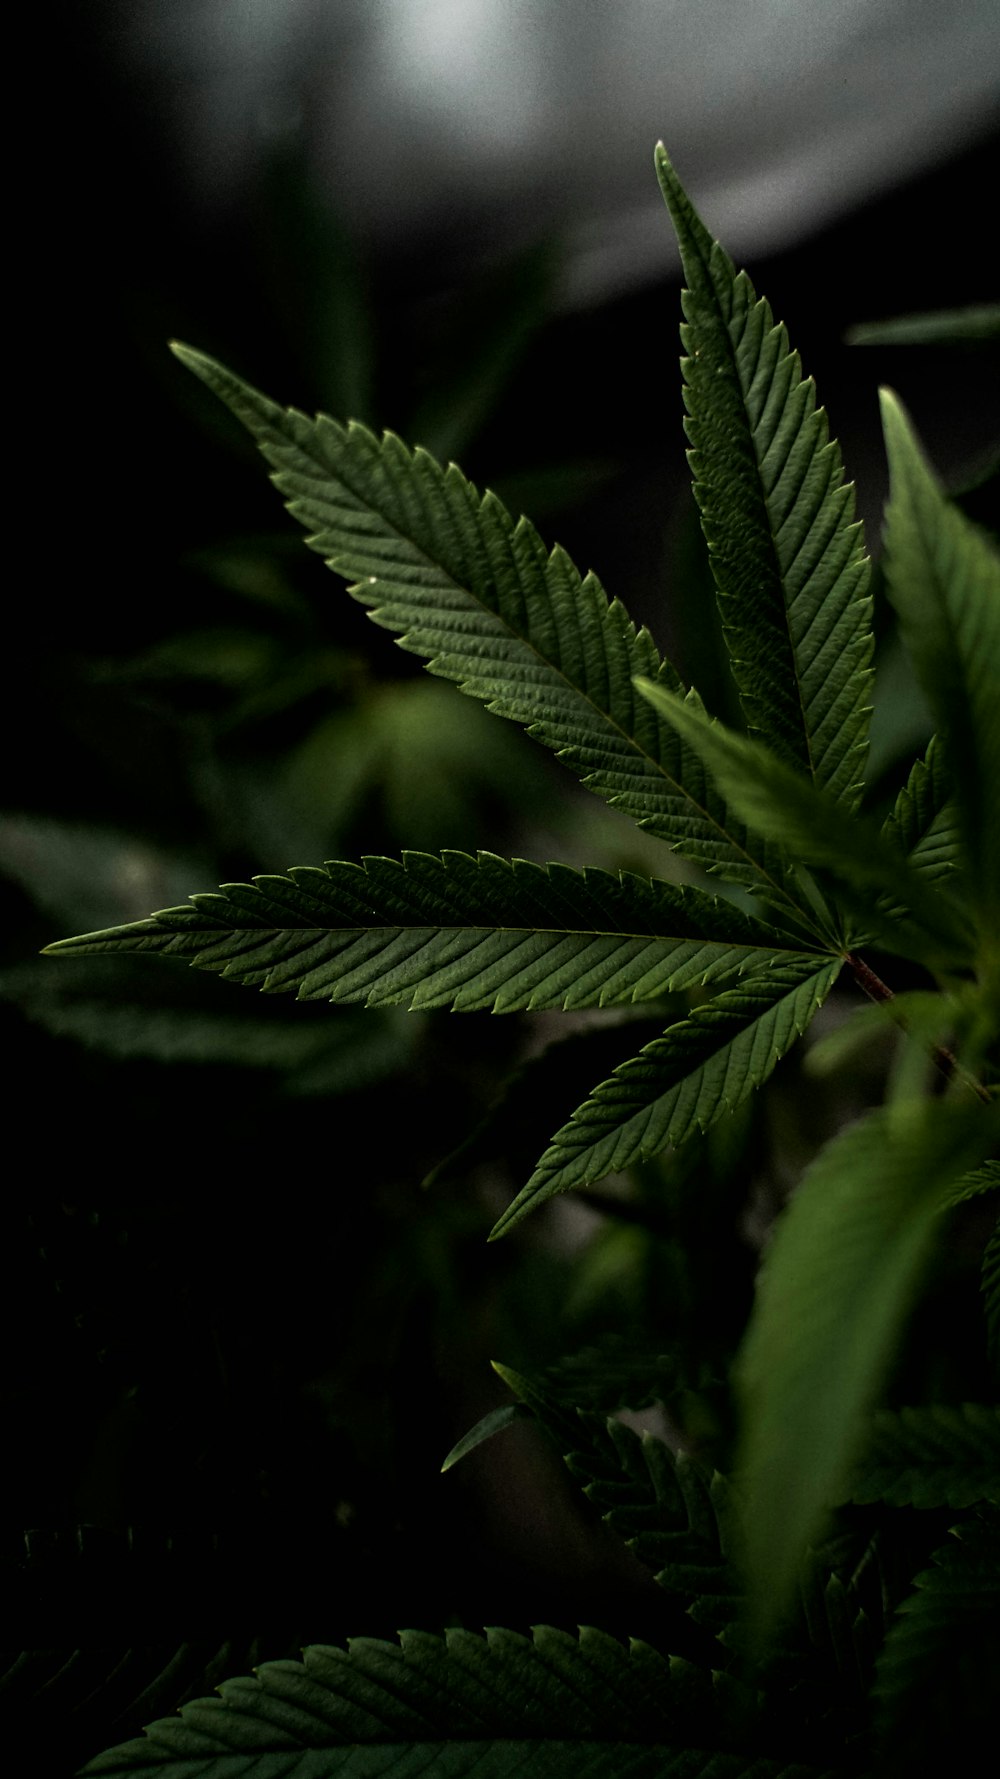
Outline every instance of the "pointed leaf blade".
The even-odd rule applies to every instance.
[[[318,1645],[305,1649],[303,1660],[268,1662],[253,1676],[222,1683],[217,1697],[187,1704],[177,1716],[151,1724],[143,1738],[121,1745],[87,1764],[86,1779],[309,1779],[433,1773],[444,1779],[496,1779],[518,1770],[553,1779],[602,1774],[614,1779],[809,1779],[815,1768],[728,1751],[712,1675],[633,1640],[627,1648],[602,1631],[584,1628],[576,1635],[541,1625],[528,1636],[506,1630],[450,1630],[443,1636],[405,1630],[396,1642],[360,1637],[341,1648]]]
[[[864,775],[870,710],[872,644],[867,560],[854,510],[853,486],[844,482],[840,453],[783,325],[775,324],[770,307],[707,232],[687,197],[661,144],[656,155],[658,177],[677,232],[686,279],[683,369],[694,487],[712,563],[726,638],[749,729],[790,765],[803,770],[848,809],[856,805]]]
[[[648,1432],[638,1433],[620,1420],[572,1406],[551,1376],[526,1378],[494,1362],[494,1367],[526,1410],[534,1416],[558,1448],[570,1472],[610,1529],[619,1535],[685,1614],[718,1637],[738,1616],[743,1577],[733,1563],[733,1548],[739,1539],[737,1507],[724,1478],[684,1452],[673,1452],[664,1440]]]
[[[625,874],[449,852],[439,857],[413,852],[396,861],[369,856],[359,865],[339,861],[228,886],[137,923],[58,942],[48,952],[157,952],[269,992],[293,992],[301,999],[428,1008],[511,1010],[600,1006],[637,1002],[781,960],[809,957],[734,906],[693,889]]]
[[[566,1464],[606,1523],[653,1573],[657,1582],[696,1623],[720,1638],[739,1617],[742,1600],[742,1576],[733,1559],[732,1545],[738,1542],[736,1507],[724,1479],[684,1453],[673,1453],[664,1441],[647,1432],[640,1435],[613,1418],[579,1439],[566,1458]]]
[[[961,842],[951,780],[940,739],[934,736],[923,758],[915,760],[905,785],[900,789],[892,810],[883,825],[882,837],[908,860],[909,864],[930,882],[945,878],[961,865]]]
[[[522,1404],[508,1404],[502,1405],[486,1414],[454,1444],[441,1464],[441,1473],[446,1473],[474,1450],[517,1421],[526,1417],[529,1412]]]
[[[815,957],[749,977],[668,1030],[633,1059],[620,1066],[557,1133],[530,1180],[494,1226],[491,1239],[505,1233],[554,1194],[589,1183],[646,1159],[713,1123],[758,1088],[797,1039],[834,984],[841,967],[840,959],[828,960],[817,970]]]
[[[284,410],[216,363],[187,347],[174,346],[175,354],[227,404],[255,438],[289,509],[309,533],[307,541],[347,580],[376,623],[396,633],[400,646],[423,657],[430,671],[453,681],[495,713],[521,724],[569,765],[589,788],[709,871],[723,871],[741,884],[781,895],[780,868],[772,849],[756,850],[672,732],[636,696],[631,680],[638,672],[679,687],[676,672],[660,659],[647,629],[637,631],[618,602],[610,601],[594,575],[581,576],[563,550],[547,551],[533,526],[523,519],[515,523],[495,494],[480,495],[453,463],[446,470],[419,446],[413,453],[391,433],[379,440],[363,426]]]
[[[982,532],[945,498],[928,465],[901,403],[888,390],[882,392],[883,421],[890,467],[890,498],[886,514],[885,567],[888,590],[900,617],[904,637],[948,751],[965,848],[973,870],[986,948],[998,970],[997,934],[1000,929],[1000,810],[996,792],[1000,779],[1000,557]]]

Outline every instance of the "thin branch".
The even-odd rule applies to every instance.
[[[894,993],[870,967],[856,954],[848,953],[846,960],[857,982],[870,999],[880,1004],[894,999]]]
[[[947,1081],[957,1075],[981,1100],[992,1105],[992,1098],[986,1088],[958,1064],[956,1057],[946,1046],[936,1044],[931,1046],[930,1054],[937,1069]],[[870,999],[879,1004],[884,1004],[895,999],[894,993],[882,979],[857,954],[847,953],[846,960],[858,984]],[[901,1016],[895,1016],[901,1029],[906,1030],[905,1019]]]

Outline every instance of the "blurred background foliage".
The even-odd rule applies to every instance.
[[[7,772],[0,832],[0,1001],[9,1117],[2,1544],[7,1583],[0,1701],[50,1739],[54,1772],[256,1660],[294,1651],[302,1641],[460,1623],[594,1622],[663,1640],[659,1602],[638,1567],[587,1517],[556,1462],[521,1423],[440,1479],[450,1445],[504,1395],[489,1358],[529,1372],[598,1345],[578,1374],[595,1405],[644,1407],[634,1356],[669,1355],[668,1424],[723,1461],[731,1434],[725,1372],[744,1325],[762,1233],[809,1156],[836,1125],[878,1096],[888,1059],[877,1043],[831,1078],[792,1058],[750,1110],[678,1155],[550,1208],[510,1241],[487,1248],[484,1236],[548,1137],[582,1095],[684,1005],[643,1008],[643,1018],[367,1013],[253,997],[181,969],[114,959],[38,960],[38,947],[61,934],[134,919],[218,882],[334,856],[452,846],[669,874],[673,860],[585,792],[530,741],[422,671],[365,617],[283,516],[249,443],[164,349],[177,336],[215,354],[277,398],[388,427],[462,465],[602,577],[721,715],[735,715],[685,469],[677,356],[678,287],[662,282],[572,310],[559,299],[567,243],[550,231],[453,279],[372,246],[346,225],[294,140],[262,157],[239,214],[214,229],[184,211],[156,125],[113,70],[85,13],[67,9],[49,75],[63,158],[25,268],[29,431],[3,713]],[[818,379],[875,544],[884,485],[874,390],[891,380],[975,517],[995,523],[997,340],[846,346],[850,324],[989,299],[983,208],[996,183],[996,137],[984,137],[958,157],[750,268]],[[879,599],[880,695],[875,719],[872,800],[885,802],[928,721]],[[960,1250],[936,1289],[947,1304],[963,1276]],[[930,215],[948,215],[949,253],[927,235]]]

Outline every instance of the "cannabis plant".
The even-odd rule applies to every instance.
[[[450,852],[310,865],[230,885],[135,923],[50,945],[54,953],[153,952],[270,993],[370,1007],[510,1011],[616,1008],[641,1012],[648,1041],[583,1095],[493,1229],[501,1237],[553,1197],[630,1171],[729,1118],[786,1058],[842,976],[858,985],[857,1011],[819,1046],[829,1066],[883,1028],[898,1039],[886,1095],[817,1150],[769,1240],[734,1378],[740,1430],[734,1451],[705,1431],[709,1391],[664,1355],[552,1367],[529,1377],[498,1366],[512,1398],[460,1441],[449,1463],[524,1415],[550,1434],[595,1510],[653,1572],[665,1598],[663,1639],[626,1645],[599,1629],[404,1629],[395,1643],[362,1638],[263,1666],[92,1762],[87,1773],[195,1779],[320,1779],[337,1773],[790,1775],[842,1769],[907,1770],[950,1737],[947,1706],[958,1688],[964,1723],[976,1719],[996,1654],[1000,1597],[1000,1229],[987,1233],[999,1185],[996,1049],[1000,1012],[1000,563],[990,540],[941,491],[896,397],[882,395],[891,480],[881,572],[938,731],[880,823],[862,806],[873,686],[870,569],[837,446],[784,328],[701,223],[661,147],[656,165],[684,264],[683,378],[690,467],[746,732],[725,728],[600,583],[450,464],[361,426],[284,410],[195,350],[174,350],[250,429],[291,512],[355,598],[432,672],[527,732],[663,847],[662,876]],[[928,1387],[907,1401],[906,1340],[928,1278],[957,1235],[983,1253],[978,1329],[980,1401]],[[670,1440],[607,1411],[664,1403]]]

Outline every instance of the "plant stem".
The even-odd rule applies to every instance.
[[[894,993],[870,967],[857,954],[847,953],[846,960],[862,990],[876,1003],[884,1003],[894,998]]]
[[[847,953],[846,960],[859,986],[876,1003],[883,1004],[894,999],[894,993],[863,959],[852,953]],[[956,1074],[982,1100],[988,1104],[992,1103],[990,1094],[980,1082],[959,1066],[953,1053],[946,1046],[934,1044],[931,1048],[931,1055],[936,1067],[946,1080],[951,1080]],[[905,1021],[899,1017],[898,1024],[905,1031]]]

